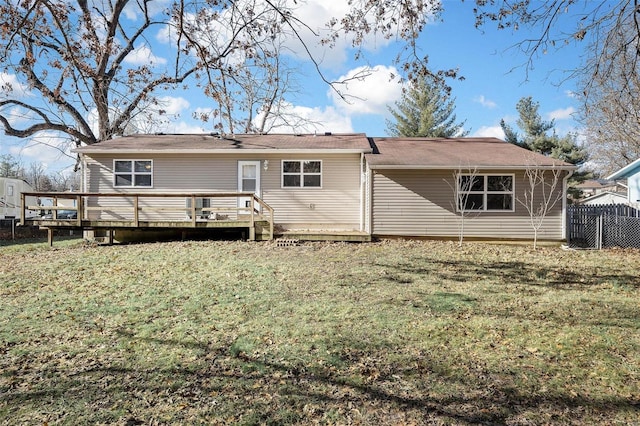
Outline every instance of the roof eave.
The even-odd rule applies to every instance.
[[[616,180],[626,178],[637,173],[636,169],[640,168],[640,159],[633,162],[622,168],[605,178],[605,179],[610,180]]]
[[[467,166],[453,165],[443,165],[439,166],[427,165],[380,165],[370,164],[369,168],[373,170],[448,170],[457,169],[464,170],[479,169],[502,170],[508,170],[547,169],[570,170],[576,170],[578,166],[570,165],[537,165],[533,166],[527,165],[471,165]]]
[[[259,149],[182,149],[178,150],[174,149],[87,149],[73,149],[72,152],[83,154],[156,154],[251,154],[274,154],[272,153],[286,154],[367,154],[372,152],[372,149],[344,149],[340,148],[330,149],[308,148],[292,149],[267,148]]]

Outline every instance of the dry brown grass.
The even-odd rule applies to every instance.
[[[548,246],[533,252],[530,247],[468,243],[461,248],[446,242],[389,241],[369,244],[309,244],[281,249],[270,243],[216,242],[180,242],[107,247],[85,246],[76,242],[56,243],[54,250],[42,245],[19,245],[0,248],[0,420],[5,424],[545,424],[624,424],[640,422],[640,280],[640,252],[627,250],[567,251]]]

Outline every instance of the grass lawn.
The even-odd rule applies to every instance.
[[[51,249],[43,244],[19,244],[0,247],[0,423],[5,424],[355,424],[378,425],[441,424],[640,424],[640,252],[631,250],[565,251],[558,247],[544,247],[534,252],[531,247],[466,243],[461,249],[453,242],[386,241],[372,244],[311,243],[296,247],[277,247],[271,243],[227,242],[179,242],[118,246],[87,246],[78,241],[62,241]]]

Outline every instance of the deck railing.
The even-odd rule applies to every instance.
[[[21,194],[21,224],[36,223],[42,226],[65,227],[93,227],[115,228],[122,227],[139,228],[153,223],[153,227],[178,227],[187,228],[206,227],[207,221],[211,224],[224,221],[230,225],[248,222],[250,233],[254,235],[256,221],[263,220],[269,222],[269,238],[273,240],[274,224],[274,209],[252,192],[206,193],[70,193],[48,192],[30,192]],[[51,217],[43,218],[41,214],[34,218],[27,218],[26,211],[51,211]],[[39,200],[50,200],[51,205],[30,205],[26,202],[34,197]],[[218,206],[204,206],[198,201],[204,199],[224,201]],[[74,218],[59,218],[59,211],[73,211],[77,212]],[[114,205],[100,205],[97,200],[115,200],[125,200]],[[119,216],[101,220],[101,215],[113,216],[116,210]],[[156,219],[141,218],[147,213],[156,215]],[[175,212],[185,212],[184,216],[176,219]],[[218,213],[227,213],[222,221],[218,219]],[[178,199],[183,199],[182,208],[174,202]],[[174,214],[171,218],[163,217],[163,213]]]

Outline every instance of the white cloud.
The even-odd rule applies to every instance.
[[[294,107],[293,112],[299,114],[303,117],[310,120],[315,124],[304,126],[305,127],[299,130],[310,133],[314,131],[323,132],[348,133],[353,132],[351,118],[335,108],[330,106],[323,108],[311,108],[296,106],[298,107]]]
[[[577,93],[573,91],[569,90],[565,90],[565,95],[569,98],[575,99],[579,97]]]
[[[317,107],[312,108],[303,106],[298,106],[287,103],[283,103],[280,107],[280,116],[276,117],[268,122],[265,130],[271,133],[312,133],[317,132],[352,133],[353,129],[351,118],[335,108],[330,106],[321,108]],[[256,123],[261,117],[256,117]]]
[[[154,55],[150,48],[145,45],[141,45],[136,48],[125,58],[125,62],[129,64],[136,65],[163,65],[167,63],[166,59]]]
[[[181,97],[166,96],[158,98],[158,109],[163,110],[165,114],[174,115],[180,115],[183,111],[189,109],[190,105],[189,101]]]
[[[493,137],[504,140],[505,135],[500,125],[496,126],[482,126],[470,136],[477,137]]]
[[[335,46],[329,49],[327,45],[320,44],[320,39],[329,35],[326,25],[329,21],[335,18],[339,21],[350,11],[351,7],[347,1],[309,0],[305,2],[298,2],[298,6],[293,13],[303,23],[310,24],[310,28],[300,27],[298,32],[310,53],[319,63],[322,67],[335,69],[336,67],[345,63],[350,50],[353,49],[351,36],[341,36],[334,41]],[[398,40],[393,37],[387,38],[373,32],[365,37],[360,46],[366,51],[375,52],[394,43]],[[308,53],[304,50],[295,37],[286,37],[287,47],[300,58],[306,60]],[[395,12],[390,7],[385,18],[389,23],[392,19],[391,14]],[[374,14],[369,17],[369,23],[373,28],[376,24]]]
[[[552,111],[548,114],[549,119],[560,120],[565,120],[572,119],[574,114],[576,113],[576,109],[573,107],[569,107],[564,109],[559,109]]]
[[[491,109],[495,108],[497,105],[494,101],[487,99],[484,95],[480,95],[473,99],[473,101],[482,105],[483,107]]]
[[[344,75],[338,78],[339,81],[347,81],[337,87],[347,96],[346,102],[331,88],[328,93],[335,107],[347,114],[379,114],[384,115],[387,111],[387,106],[390,106],[401,97],[402,86],[398,82],[397,78],[389,79],[392,74],[397,76],[397,70],[393,67],[388,67],[379,65],[372,68],[366,67],[359,67],[351,70]],[[357,77],[365,74],[370,74],[366,77]]]
[[[165,133],[186,134],[201,134],[209,132],[203,127],[190,124],[183,121],[172,122],[166,123],[161,126],[161,131]],[[209,130],[210,133],[213,130]]]
[[[16,106],[6,111],[3,111],[3,114],[7,119],[12,127],[19,127],[26,124],[32,122],[30,121],[37,118],[36,114],[32,111],[26,110]]]
[[[2,72],[0,74],[0,92],[5,96],[9,96],[13,98],[21,98],[25,97],[29,94],[29,90],[28,86],[21,84],[17,79],[16,75]]]
[[[22,158],[26,164],[34,162],[41,163],[48,171],[57,171],[63,169],[72,167],[75,163],[75,154],[70,151],[74,146],[73,142],[61,135],[53,132],[43,132],[38,135],[13,146],[9,147],[9,153],[14,156]]]
[[[136,21],[143,18],[144,14],[139,5],[142,2],[128,2],[123,11],[125,17],[132,21]],[[150,2],[146,2],[145,5],[149,12],[149,15],[153,17],[158,14],[169,8],[170,4],[170,0],[155,0]]]

